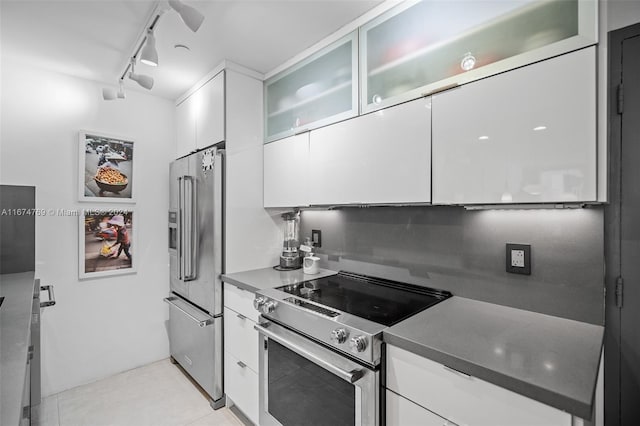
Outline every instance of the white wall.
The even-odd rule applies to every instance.
[[[164,358],[169,355],[168,340],[165,324],[169,314],[161,299],[169,293],[166,215],[168,208],[168,164],[173,152],[174,119],[172,103],[150,95],[128,91],[126,100],[102,101],[101,84],[2,60],[0,166],[0,183],[36,186],[36,207],[47,209],[76,209],[124,205],[81,203],[77,202],[78,130],[83,129],[128,137],[135,141],[135,158],[137,195],[136,218],[137,245],[130,249],[138,262],[138,274],[78,281],[78,217],[60,216],[38,217],[36,221],[36,271],[43,284],[54,284],[57,303],[54,307],[45,309],[42,316],[42,383],[44,396]]]
[[[608,31],[611,31],[625,27],[633,24],[640,23],[640,0],[606,0],[607,6],[607,27]]]

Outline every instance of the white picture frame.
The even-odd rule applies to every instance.
[[[127,274],[137,273],[137,256],[133,256],[137,246],[137,216],[134,209],[111,209],[97,208],[95,209],[83,209],[78,216],[78,255],[79,279],[86,279]],[[123,224],[125,232],[121,231]],[[104,247],[109,247],[107,252]]]
[[[78,147],[78,198],[80,202],[113,203],[135,203],[135,158],[134,143],[131,139],[92,131],[81,130],[79,134]]]

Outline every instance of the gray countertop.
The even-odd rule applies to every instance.
[[[304,274],[302,269],[290,271],[278,271],[272,268],[264,268],[254,270],[222,275],[222,280],[228,283],[253,292],[264,289],[279,287],[285,285],[298,283],[337,274],[337,272],[325,269],[320,269],[320,273],[312,275]]]
[[[384,341],[455,369],[586,419],[591,419],[596,384],[605,328],[599,326],[454,296],[384,331]]]
[[[34,285],[34,271],[21,273],[0,275],[0,296],[5,298],[0,310],[0,425],[19,425],[22,412],[22,400],[27,364],[26,365],[29,342]]]

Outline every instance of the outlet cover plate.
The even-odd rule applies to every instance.
[[[530,275],[531,273],[531,245],[507,243],[506,246],[506,272],[519,274]],[[516,266],[521,265],[523,266]]]
[[[317,248],[322,247],[322,243],[321,230],[319,230],[313,229],[311,233],[311,239],[313,243],[314,248]]]

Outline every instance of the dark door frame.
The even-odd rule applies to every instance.
[[[605,307],[605,376],[604,384],[605,426],[621,426],[620,359],[621,310],[617,305],[616,294],[617,280],[621,275],[621,145],[622,115],[618,113],[618,89],[622,82],[622,43],[624,39],[640,36],[640,23],[617,30],[608,33],[608,103],[609,113],[608,122],[609,174],[608,203],[605,207],[605,263],[606,267],[605,286],[606,290]]]

